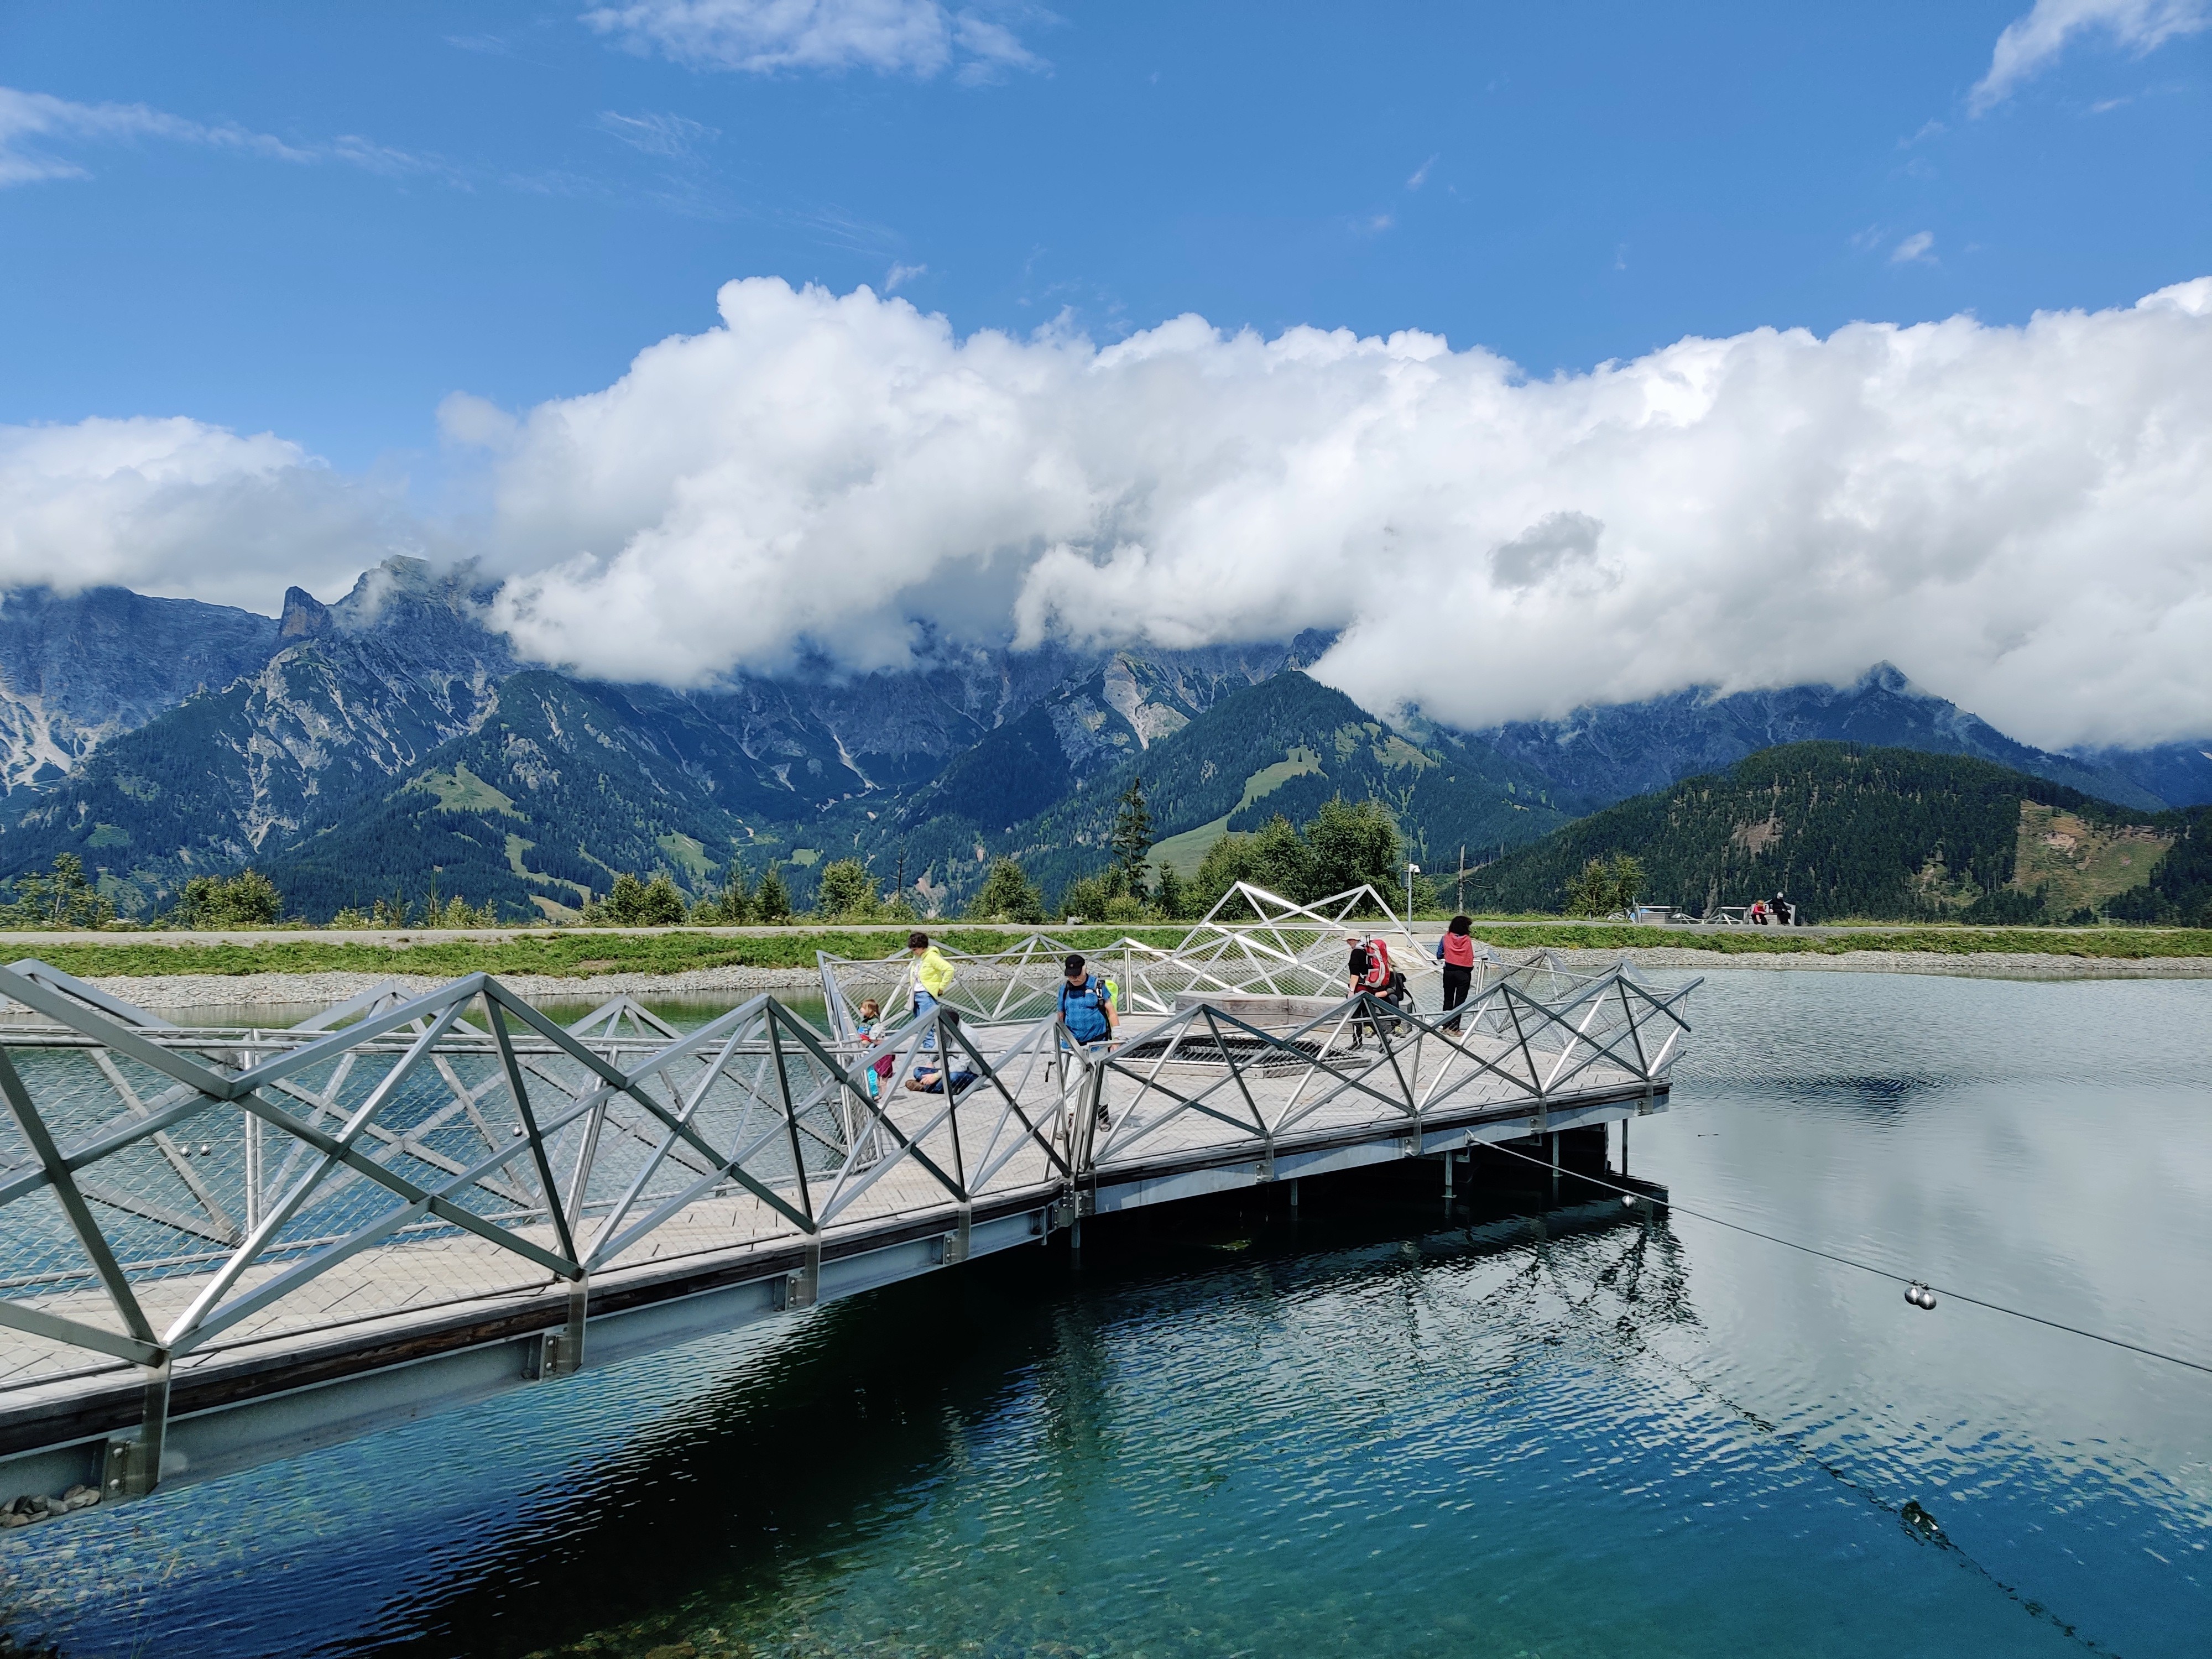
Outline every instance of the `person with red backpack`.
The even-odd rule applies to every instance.
[[[1380,936],[1369,938],[1364,946],[1369,965],[1362,988],[1378,996],[1389,997],[1394,979],[1388,945]]]
[[[1365,994],[1395,1004],[1403,999],[1405,977],[1392,969],[1387,943],[1381,938],[1346,934],[1349,952],[1347,965],[1348,994],[1355,998]],[[1355,1020],[1353,1027],[1354,1048],[1363,1046],[1367,1026],[1375,1023],[1370,1017]]]

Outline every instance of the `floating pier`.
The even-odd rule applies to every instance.
[[[1041,933],[997,956],[954,957],[959,976],[938,1008],[860,1037],[859,1002],[908,1007],[909,960],[819,959],[827,1018],[812,1023],[768,994],[683,1033],[625,997],[562,1025],[481,973],[419,996],[380,988],[282,1031],[179,1028],[34,960],[0,969],[0,991],[35,1018],[0,1033],[0,1524],[15,1525],[216,1475],[1003,1250],[1079,1232],[1084,1218],[1284,1181],[1397,1160],[1449,1154],[1663,1111],[1691,987],[1659,991],[1624,967],[1592,975],[1482,960],[1468,1003],[1444,1014],[1434,963],[1370,888],[1304,906],[1242,885],[1171,951],[1127,940],[1090,960],[1120,987],[1121,1043],[1074,1045],[1055,1012],[1064,945]],[[1347,928],[1390,938],[1412,983],[1404,1006],[1341,993]],[[947,1072],[972,1079],[950,1094],[908,1087]]]

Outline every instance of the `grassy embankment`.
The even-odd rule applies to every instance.
[[[392,945],[280,931],[252,944],[112,942],[64,933],[13,950],[82,977],[344,971],[453,977],[472,971],[588,978],[612,973],[672,974],[725,966],[811,968],[817,951],[863,958],[888,955],[896,941],[884,932],[806,931],[731,935],[679,930],[653,933],[537,931],[506,938],[447,939]],[[1613,924],[1573,926],[1478,922],[1474,933],[1499,949],[1620,950],[1657,947],[1740,955],[1917,951],[1942,954],[2030,953],[2125,959],[2212,957],[2212,929],[2118,928],[2073,930],[2022,928],[1908,927],[1822,936],[1745,928],[1706,933]],[[1174,926],[1124,929],[1091,927],[1054,930],[1054,936],[1079,950],[1098,951],[1127,934],[1160,948],[1177,943],[1188,929]],[[955,927],[935,935],[952,949],[979,953],[1006,948],[1023,930]]]
[[[683,930],[657,933],[532,932],[501,938],[435,939],[392,945],[280,931],[252,944],[88,942],[87,934],[54,933],[51,941],[10,948],[81,977],[345,972],[455,976],[476,971],[586,978],[610,974],[669,974],[729,966],[813,968],[817,951],[860,958],[883,957],[898,944],[891,932],[815,931],[728,935]],[[1172,945],[1188,931],[1183,927],[1123,929],[1083,927],[1054,932],[1076,949],[1098,950],[1128,933],[1154,945]],[[957,951],[986,952],[1006,949],[1027,931],[956,927],[932,935]]]

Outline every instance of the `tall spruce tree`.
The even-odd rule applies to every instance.
[[[753,898],[754,913],[761,923],[773,925],[787,921],[791,915],[791,902],[788,890],[775,864],[771,863],[765,871]]]
[[[1146,895],[1146,861],[1153,842],[1152,817],[1144,796],[1141,777],[1137,777],[1120,799],[1119,808],[1109,842],[1115,866],[1121,871],[1127,894],[1140,900]]]

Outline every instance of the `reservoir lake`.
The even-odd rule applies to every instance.
[[[1695,994],[1669,1111],[1632,1125],[1627,1171],[1673,1201],[1644,1207],[1570,1178],[1554,1210],[1540,1176],[1493,1154],[1447,1207],[1436,1161],[1307,1182],[1295,1218],[1279,1187],[1086,1225],[1079,1263],[1064,1237],[244,1474],[8,1534],[0,1547],[1,1649],[82,1655],[704,1656],[1476,1656],[2212,1654],[2212,1375],[1970,1304],[1951,1291],[2212,1365],[2212,981],[2057,981],[1742,970],[1712,975]],[[1736,1230],[1770,1233],[1883,1269],[1888,1279]],[[1937,1286],[1933,1313],[1905,1304],[1899,1278]],[[679,1024],[708,1010],[653,1005]]]

